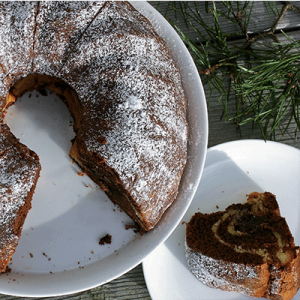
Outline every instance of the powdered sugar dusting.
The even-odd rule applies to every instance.
[[[111,108],[101,115],[101,119],[112,121],[115,129],[100,133],[108,143],[104,145],[96,143],[94,137],[98,135],[91,131],[87,133],[86,143],[89,150],[100,154],[105,157],[107,164],[117,170],[126,188],[132,188],[134,198],[138,201],[148,200],[151,207],[150,195],[156,194],[158,199],[162,202],[167,195],[166,191],[171,190],[175,182],[179,180],[181,170],[185,160],[179,161],[174,167],[172,159],[182,152],[187,141],[187,134],[184,119],[184,112],[178,116],[180,109],[176,110],[176,99],[169,85],[150,76],[143,81],[139,80],[140,74],[132,72],[115,77],[115,87],[111,94],[112,99],[118,95],[119,104],[117,109]],[[138,97],[127,94],[133,91],[127,87],[129,80],[135,86],[140,86],[135,92]],[[165,190],[158,189],[163,182]],[[167,94],[169,97],[160,97],[161,94]],[[100,116],[96,113],[95,118]],[[151,185],[146,184],[147,180]]]
[[[37,2],[22,1],[13,1],[9,2],[0,2],[0,25],[1,29],[0,34],[0,78],[2,79],[8,75],[12,82],[12,85],[20,78],[29,74],[31,70],[31,64],[33,52],[33,41],[36,11],[37,7]]]
[[[95,2],[81,1],[67,1],[63,2],[59,1],[45,1],[40,3],[39,9],[36,20],[36,27],[34,55],[35,55],[34,61],[33,72],[54,76],[59,70],[67,59],[72,50],[73,45],[77,43],[81,36],[92,21],[95,16],[103,5],[104,1]]]
[[[244,284],[252,280],[255,281],[259,279],[259,275],[254,267],[243,264],[230,263],[230,264],[220,260],[217,260],[194,251],[189,248],[185,241],[186,257],[188,266],[193,274],[204,284],[210,287],[215,288],[231,291],[238,292],[249,296],[253,296],[253,292]],[[232,281],[229,279],[233,279]]]
[[[124,104],[122,104],[118,107],[122,110],[130,109],[137,110],[142,109],[143,107],[142,100],[134,96],[129,96],[127,100],[127,101],[124,102]]]

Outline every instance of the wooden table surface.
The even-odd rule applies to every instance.
[[[142,263],[129,272],[111,282],[87,291],[70,295],[51,298],[52,299],[104,299],[102,300],[117,299],[123,300],[128,299],[151,299],[146,286],[142,268]],[[237,130],[237,126],[229,122],[220,119],[222,112],[222,106],[217,101],[217,97],[213,97],[210,101],[208,112],[209,120],[209,136],[208,147],[229,141],[252,138],[253,139],[262,139],[261,131],[254,131],[250,136],[251,126],[242,127],[242,131]],[[281,22],[281,28],[287,29],[295,38],[300,37],[299,32],[300,25],[299,18],[300,14],[293,12],[289,12]],[[253,30],[262,30],[271,25],[266,23],[267,18],[265,18],[264,5],[260,1],[260,5],[256,5],[256,11],[252,14]],[[283,137],[280,132],[276,132],[276,141],[284,143],[300,149],[300,140],[295,139],[294,132],[295,126],[291,125],[289,130]],[[191,29],[186,29],[183,21],[179,18],[177,23],[191,39],[195,39],[197,34]],[[163,1],[157,9],[163,13],[168,3]],[[3,295],[0,295],[0,299],[16,299],[15,297]],[[234,101],[231,105],[229,101],[229,110],[234,110]],[[205,92],[209,94],[208,86],[204,85]],[[299,2],[293,3],[299,7]],[[240,43],[237,39],[235,43]],[[204,3],[202,3],[203,8],[204,10]],[[55,291],[55,286],[52,287]],[[157,4],[151,3],[155,6]]]

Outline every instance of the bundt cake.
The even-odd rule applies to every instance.
[[[187,102],[182,88],[180,74],[171,56],[166,43],[155,31],[150,22],[127,2],[86,2],[60,1],[27,2],[0,2],[0,124],[4,124],[5,109],[26,92],[35,89],[48,89],[56,93],[68,107],[74,119],[74,129],[76,136],[72,142],[70,155],[81,167],[105,192],[112,201],[120,206],[138,225],[142,232],[153,228],[177,196],[179,184],[187,159],[188,126],[186,119]],[[18,172],[23,173],[23,165],[12,156],[2,155],[0,186],[6,183],[6,176],[17,176]],[[31,164],[28,168],[37,179],[39,167],[38,156],[27,149]],[[23,203],[30,200],[36,180],[29,179],[24,188],[31,196]],[[0,194],[0,202],[5,204],[9,196],[5,187]],[[1,125],[7,136],[12,135],[6,125]],[[10,205],[3,215],[8,219],[10,214]],[[15,147],[26,149],[14,139]],[[9,172],[5,165],[14,165]],[[0,140],[5,138],[2,129]]]
[[[248,196],[247,203],[230,205],[226,210],[209,214],[196,213],[187,225],[186,232],[186,257],[188,266],[192,272],[200,281],[208,286],[228,291],[236,291],[248,296],[287,300],[293,298],[300,286],[300,258],[299,247],[295,246],[293,237],[284,218],[280,216],[278,204],[274,195],[268,192],[262,193],[253,192]]]

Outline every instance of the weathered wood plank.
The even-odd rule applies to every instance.
[[[281,11],[284,3],[279,1],[271,2],[272,1],[267,2],[259,1],[253,1],[248,5],[247,10],[249,11],[253,2],[253,7],[250,20],[248,27],[248,33],[263,32],[274,25],[275,18],[275,14]],[[202,41],[199,35],[191,26],[187,28],[184,18],[178,13],[171,9],[171,1],[154,1],[150,3],[163,15],[167,17],[167,19],[171,20],[187,35],[195,42],[198,40]],[[288,31],[300,29],[299,13],[289,10],[288,10],[278,25],[278,30],[283,29]],[[214,26],[213,17],[211,13],[206,14],[205,1],[196,1],[194,12],[199,13],[206,24],[210,26]],[[219,16],[219,23],[223,33],[241,33],[241,30],[237,24],[230,23],[226,18]],[[216,1],[215,3],[217,8],[226,14],[227,10],[226,7],[220,2]],[[201,26],[196,21],[191,21],[194,26],[204,34]],[[300,9],[300,1],[294,1],[293,4]],[[240,8],[245,1],[239,1]],[[193,7],[193,2],[189,2],[189,7]],[[212,9],[212,3],[211,1],[208,8]],[[238,10],[235,6],[235,14],[238,14]],[[244,37],[242,36],[235,38],[240,40]],[[176,4],[177,9],[179,12],[179,4]],[[275,4],[276,2],[277,10],[275,8]]]

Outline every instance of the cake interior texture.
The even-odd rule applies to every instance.
[[[186,234],[186,254],[189,267],[199,280],[212,287],[233,291],[237,291],[253,297],[264,297],[274,299],[291,299],[299,289],[300,262],[299,247],[295,246],[294,240],[285,218],[280,216],[279,207],[275,196],[269,192],[261,193],[254,192],[249,195],[246,203],[230,205],[226,210],[209,214],[196,213],[187,225]]]
[[[89,176],[99,185],[112,201],[120,206],[137,224],[141,232],[146,232],[155,227],[167,209],[176,198],[187,157],[188,127],[186,116],[187,103],[181,81],[179,70],[176,66],[166,43],[156,32],[150,22],[127,2],[101,1],[94,2],[84,1],[28,1],[24,2],[0,2],[0,109],[1,139],[14,140],[15,147],[21,153],[26,152],[31,163],[27,165],[33,176],[23,203],[27,211],[30,206],[30,202],[39,173],[40,167],[38,156],[15,138],[5,123],[5,110],[27,91],[48,89],[56,94],[67,105],[74,120],[74,129],[76,136],[72,142],[70,155]],[[9,176],[21,172],[22,166],[13,156],[6,156],[8,144],[3,142],[1,146],[0,157],[5,165],[15,162],[15,166],[9,170],[1,166],[0,187],[4,186],[0,198],[3,204],[10,197],[5,183]]]

